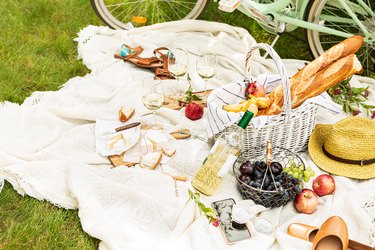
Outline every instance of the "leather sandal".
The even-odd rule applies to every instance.
[[[160,47],[156,49],[153,52],[155,56],[163,65],[161,68],[156,68],[155,71],[155,75],[163,80],[166,79],[174,79],[174,78],[171,74],[168,68],[168,55],[161,52],[161,51],[165,51],[168,52],[169,50],[168,48],[164,47]]]
[[[140,55],[143,51],[143,49],[140,45],[134,48],[124,44],[123,46],[127,48],[130,53],[125,56],[124,56],[120,54],[115,54],[114,57],[118,59],[121,59],[125,61],[128,61],[140,67],[145,68],[154,68],[163,67],[163,63],[156,57],[144,58],[139,57],[139,53]]]
[[[330,218],[322,225],[321,230],[317,227],[312,226],[300,223],[294,223],[288,226],[288,234],[294,237],[304,240],[309,241],[313,243],[313,249],[336,249],[334,248],[324,248],[318,241],[322,242],[323,238],[329,239],[330,234],[334,239],[334,236],[332,236],[332,232],[329,232],[327,224],[325,227],[324,232],[322,230],[324,224],[329,223],[330,227],[342,227],[346,229],[345,222],[339,217],[335,216]],[[346,249],[354,250],[375,250],[375,248],[363,244],[349,239]],[[319,238],[316,237],[318,233],[320,231]],[[317,243],[320,245],[319,248],[316,248]],[[345,227],[341,224],[344,223]],[[337,248],[340,249],[344,249],[346,248]],[[338,230],[333,230],[336,231]]]

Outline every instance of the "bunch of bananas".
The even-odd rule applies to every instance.
[[[248,100],[244,100],[237,104],[233,104],[225,105],[222,107],[225,111],[230,112],[243,112],[247,110],[251,104],[257,105],[258,109],[263,109],[267,108],[270,104],[271,100],[267,97],[256,97],[252,95],[249,95],[249,99]]]

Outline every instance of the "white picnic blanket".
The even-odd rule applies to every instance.
[[[245,54],[255,41],[246,30],[219,23],[189,20],[151,26],[127,31],[114,31],[104,27],[89,26],[82,30],[77,37],[79,55],[92,73],[85,76],[72,78],[57,92],[36,92],[21,105],[3,103],[0,109],[0,177],[10,182],[20,195],[28,195],[68,209],[78,209],[83,229],[90,235],[101,240],[101,249],[305,249],[310,249],[312,244],[286,235],[286,228],[290,223],[300,222],[318,226],[331,215],[339,215],[346,221],[351,239],[374,245],[375,241],[374,219],[375,195],[375,180],[358,181],[336,176],[337,187],[335,194],[321,198],[316,212],[311,215],[297,213],[291,204],[266,211],[259,215],[269,219],[278,227],[274,235],[266,236],[254,232],[252,238],[230,246],[225,243],[219,230],[208,223],[204,216],[200,216],[192,202],[186,205],[188,183],[179,183],[177,193],[172,179],[156,170],[120,167],[112,169],[108,159],[95,152],[95,120],[116,120],[119,107],[123,105],[134,105],[138,114],[147,112],[141,103],[140,80],[144,77],[153,75],[150,71],[140,69],[130,64],[114,59],[113,55],[123,43],[135,46],[142,45],[145,49],[143,56],[150,56],[153,49],[161,46],[185,48],[190,54],[190,71],[194,78],[194,58],[198,51],[218,53],[219,68],[217,78],[209,82],[209,86],[216,87],[242,78]],[[209,144],[197,139],[190,139],[178,143],[173,165],[177,171],[186,173],[191,177],[199,167],[209,148]],[[207,128],[207,117],[194,122],[184,117],[184,112],[161,109],[158,113],[158,119],[177,128],[188,128],[194,132],[201,133]],[[204,200],[208,206],[212,201],[230,197],[250,208],[252,201],[242,201],[236,189],[233,174],[228,174],[217,194]],[[253,75],[267,72],[276,73],[273,63],[258,56],[254,58]],[[333,115],[326,110],[319,110],[319,121],[333,123],[346,115]],[[290,75],[303,65],[299,60],[285,60]],[[357,78],[362,82],[372,83],[371,96],[374,99],[374,80]],[[322,173],[305,154],[309,164],[318,174]],[[199,84],[197,77],[194,81]]]

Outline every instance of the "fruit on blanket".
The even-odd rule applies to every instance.
[[[335,189],[335,182],[332,176],[331,176],[327,174],[321,174],[323,175],[319,175],[314,181],[312,186],[317,195],[322,196],[328,195],[333,193]]]
[[[264,87],[256,82],[251,82],[246,88],[245,93],[245,97],[248,98],[249,98],[249,95],[252,95],[256,97],[264,97],[266,96],[266,92]]]
[[[125,122],[131,118],[135,112],[135,109],[131,107],[124,107],[122,106],[119,111],[119,119],[121,122]]]
[[[185,112],[185,116],[191,120],[197,120],[203,117],[204,110],[203,107],[193,102],[192,102],[186,106]]]
[[[316,209],[318,205],[318,197],[316,193],[313,190],[309,189],[302,189],[301,193],[297,194],[295,197],[294,201],[294,205],[297,211],[301,213],[309,214],[313,213]]]

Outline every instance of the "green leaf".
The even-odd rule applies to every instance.
[[[203,100],[200,98],[196,95],[192,95],[192,99],[195,101]]]

